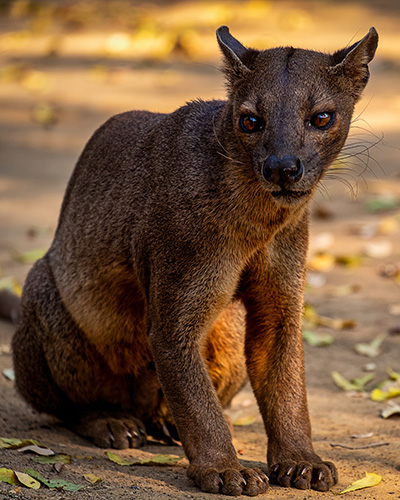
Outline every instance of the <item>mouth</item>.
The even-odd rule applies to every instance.
[[[277,201],[293,202],[301,200],[308,198],[311,194],[311,190],[302,191],[285,189],[286,188],[283,188],[278,191],[272,191],[271,194]]]

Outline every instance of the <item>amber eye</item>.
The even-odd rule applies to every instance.
[[[262,126],[262,122],[259,118],[249,115],[245,115],[241,117],[239,122],[240,126],[244,132],[248,133],[252,133],[256,132],[260,130]]]
[[[317,128],[322,130],[327,129],[331,126],[334,120],[334,113],[328,112],[323,112],[313,116],[311,120],[311,125]]]

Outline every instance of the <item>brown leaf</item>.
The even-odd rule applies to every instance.
[[[19,452],[30,452],[43,456],[50,456],[55,455],[54,451],[48,448],[35,445],[28,445],[18,449]]]

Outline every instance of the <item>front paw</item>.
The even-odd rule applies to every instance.
[[[269,478],[271,484],[277,484],[286,487],[294,487],[303,490],[312,488],[312,489],[323,492],[327,491],[338,482],[338,474],[336,468],[332,462],[318,462],[312,463],[305,461],[298,462],[292,461],[282,461],[271,466]]]
[[[229,468],[221,471],[211,467],[206,467],[195,465],[190,465],[188,472],[188,476],[195,481],[195,482],[202,491],[212,493],[221,493],[232,496],[238,496],[242,494],[249,496],[256,496],[265,492],[269,486],[268,478],[261,469],[253,468],[243,468],[239,469]]]

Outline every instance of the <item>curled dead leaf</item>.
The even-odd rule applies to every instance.
[[[358,354],[372,358],[377,357],[380,353],[380,349],[382,344],[386,337],[386,334],[379,334],[375,339],[368,343],[359,343],[353,346],[355,350]]]
[[[339,373],[339,372],[335,371],[331,374],[336,385],[343,390],[347,392],[355,391],[356,392],[360,392],[365,391],[365,386],[374,378],[374,374],[369,374],[362,377],[352,379],[348,380]]]
[[[256,421],[256,417],[252,416],[245,416],[247,417],[243,417],[239,418],[233,422],[233,425],[236,426],[246,426],[250,425]]]
[[[366,474],[364,478],[354,482],[339,493],[339,494],[343,494],[374,486],[380,483],[382,479],[383,478],[379,475],[374,473],[370,473],[366,472],[365,474]]]
[[[316,347],[322,347],[331,345],[335,341],[332,335],[325,333],[321,333],[315,332],[308,330],[304,330],[302,335],[305,342],[311,346]]]
[[[19,452],[30,452],[43,456],[50,456],[55,455],[54,451],[46,447],[42,447],[35,445],[27,445],[29,446],[25,446],[18,449]]]
[[[387,406],[381,411],[381,416],[386,419],[391,417],[395,415],[399,415],[400,417],[400,405],[392,401],[389,401]]]

